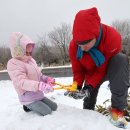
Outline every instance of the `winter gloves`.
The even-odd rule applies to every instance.
[[[67,95],[74,98],[75,99],[81,99],[85,97],[90,98],[91,92],[93,91],[93,87],[90,85],[85,85],[81,90],[80,88],[82,87],[78,86],[79,90],[78,88],[76,92],[68,92],[68,91],[64,93],[65,97]]]
[[[53,88],[55,80],[54,78],[42,75],[40,79],[39,85],[38,86],[38,90],[45,92],[43,93],[48,93],[53,91],[54,89]]]
[[[64,96],[68,96],[73,98],[76,99],[77,92],[78,94],[81,89],[81,86],[77,86],[77,90],[73,92],[71,91],[66,91],[64,94]]]
[[[48,93],[53,91],[53,86],[52,86],[49,84],[42,82],[40,82],[38,88],[38,90],[43,91],[45,92],[43,93]]]
[[[47,83],[51,85],[52,86],[54,86],[55,80],[54,78],[50,77],[47,78]]]
[[[83,96],[85,93],[85,96],[89,98],[90,97],[93,90],[93,87],[90,85],[85,85],[82,90],[81,89]]]

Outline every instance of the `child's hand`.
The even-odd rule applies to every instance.
[[[53,83],[55,83],[55,79],[51,77],[48,77],[47,79],[47,83],[51,85],[52,87],[56,84]]]
[[[43,75],[41,76],[40,77],[40,81],[45,82],[46,84],[48,76],[44,75]]]
[[[53,92],[54,90],[52,85],[42,82],[40,82],[38,88],[38,90],[43,91],[45,93]]]

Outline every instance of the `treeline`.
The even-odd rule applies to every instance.
[[[72,29],[71,25],[64,23],[63,23],[57,27],[54,27],[52,31],[51,31],[47,34],[43,34],[42,36],[38,36],[38,40],[36,43],[35,48],[33,54],[34,59],[37,61],[38,65],[48,66],[65,65],[70,63],[70,61],[68,51],[69,44],[71,39],[72,39]],[[123,41],[122,40],[123,48],[122,52],[128,55],[129,59],[130,57],[130,20],[126,20],[122,21],[121,20],[117,20],[113,22],[111,26],[112,26],[118,30],[121,34]],[[0,66],[4,66],[5,69],[6,67],[6,65],[8,61],[11,57],[10,51],[8,47],[2,46],[0,48]]]
[[[130,20],[126,20],[122,21],[117,20],[113,22],[112,25],[114,27],[119,31],[122,37],[122,43],[123,47],[122,52],[128,56],[130,61]]]
[[[44,34],[41,38],[39,35],[39,40],[36,45],[35,51],[34,51],[33,55],[37,62],[37,63],[41,65],[42,63],[45,67],[46,66],[63,65],[68,64],[70,63],[68,51],[69,44],[71,39],[72,39],[72,29],[71,25],[65,24],[67,23],[63,23],[58,27],[54,27],[52,31],[51,31],[46,35]]]

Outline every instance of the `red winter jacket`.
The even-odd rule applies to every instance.
[[[99,67],[97,67],[95,63],[91,57],[87,52],[84,53],[82,58],[79,61],[76,57],[78,45],[75,43],[79,42],[84,41],[95,38],[98,38],[99,33],[100,29],[100,18],[99,16],[96,8],[90,8],[92,9],[83,10],[79,11],[76,16],[75,19],[73,27],[73,38],[71,42],[70,43],[69,50],[69,54],[72,65],[72,68],[74,81],[77,81],[79,86],[83,86],[82,85],[85,80],[88,85],[92,85],[94,88],[99,84],[101,83],[105,76],[106,75],[107,67],[108,64],[110,59],[121,50],[121,37],[119,33],[113,28],[109,26],[102,24],[102,37],[100,42],[97,48],[104,56],[105,58],[105,62]]]

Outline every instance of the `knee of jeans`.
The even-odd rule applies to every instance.
[[[113,63],[120,65],[122,65],[128,63],[128,58],[125,54],[119,53],[112,57],[111,61],[110,59],[110,63],[114,64]]]

